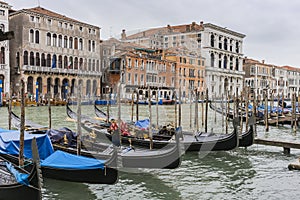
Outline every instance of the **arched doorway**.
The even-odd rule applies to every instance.
[[[93,96],[96,96],[97,94],[97,81],[95,80],[93,80],[93,87],[92,92]]]
[[[31,76],[29,76],[27,80],[27,90],[28,96],[30,99],[33,93],[33,77]]]
[[[59,93],[60,79],[58,78],[55,79],[54,88],[54,95],[55,97],[59,97],[61,95]]]
[[[63,79],[62,84],[61,90],[62,98],[66,100],[67,100],[68,96],[69,84],[69,80],[67,79]]]
[[[89,80],[87,80],[86,85],[86,96],[90,97],[91,93],[91,81]]]

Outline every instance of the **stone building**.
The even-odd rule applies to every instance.
[[[84,97],[90,97],[100,95],[100,80],[101,76],[100,61],[100,28],[96,26],[90,25],[40,7],[25,9],[11,12],[9,16],[10,23],[9,28],[15,32],[15,38],[10,44],[11,75],[14,88],[14,93],[18,94],[20,78],[24,79],[26,86],[25,91],[32,96],[36,96],[37,92],[41,97],[47,94],[53,97],[64,99],[77,95],[77,91],[79,84],[82,88],[82,93]]]
[[[268,91],[268,97],[270,98],[272,93],[275,98],[285,96],[283,97],[291,99],[294,93],[299,95],[300,91],[300,69],[295,67],[287,66],[278,66],[271,64],[267,64],[264,60],[260,62],[260,61],[252,59],[246,58],[244,60],[245,80],[245,84],[258,94],[258,96],[262,97],[265,91]]]
[[[6,95],[9,92],[10,88],[10,63],[9,56],[10,52],[9,45],[10,41],[6,40],[4,41],[0,41],[0,81],[2,85],[0,86],[2,91],[1,90],[2,95]],[[9,10],[11,9],[11,6],[4,2],[0,1],[0,31],[5,32],[9,31],[9,22],[8,18],[9,14]]]
[[[172,60],[176,62],[176,85],[178,90],[180,89],[182,96],[181,96],[183,101],[191,99],[191,95],[193,95],[197,92],[205,92],[206,88],[205,79],[205,60],[200,53],[190,51],[190,50],[184,47],[173,47],[165,50],[165,58],[168,60]]]
[[[177,47],[182,46],[187,48],[191,51],[196,51],[200,52],[202,57],[205,58],[205,72],[206,86],[209,92],[209,98],[212,98],[215,94],[219,97],[228,91],[232,94],[239,93],[242,91],[244,78],[243,66],[243,50],[242,46],[245,35],[210,23],[206,23],[200,22],[198,25],[195,21],[190,24],[172,26],[168,25],[164,27],[155,28],[151,29],[127,36],[125,30],[123,30],[121,35],[122,41],[135,43],[137,44],[144,45],[150,48],[159,49],[159,48],[166,49],[172,47]]]

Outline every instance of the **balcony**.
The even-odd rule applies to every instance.
[[[68,69],[56,68],[46,67],[28,66],[23,66],[22,69],[25,72],[29,72],[46,73],[63,74],[79,75],[94,76],[101,76],[102,74],[102,72],[90,71],[86,71],[74,69]]]
[[[149,74],[158,74],[158,70],[156,70],[146,69],[146,73]]]

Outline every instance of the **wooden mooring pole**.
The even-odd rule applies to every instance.
[[[23,79],[21,79],[21,110],[20,127],[20,141],[19,158],[19,166],[24,166],[24,142],[25,124],[25,83]]]

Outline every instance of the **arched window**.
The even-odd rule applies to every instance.
[[[86,85],[86,95],[89,96],[91,95],[91,80],[87,80]]]
[[[235,66],[235,70],[239,71],[239,60],[240,59],[236,58]]]
[[[91,59],[89,59],[88,62],[88,71],[91,71],[92,63]]]
[[[49,46],[51,46],[51,33],[47,33],[47,37],[46,44]]]
[[[73,38],[71,36],[69,39],[69,48],[72,49],[73,49]]]
[[[88,51],[91,51],[91,48],[92,44],[90,39],[88,42]]]
[[[75,38],[74,41],[74,49],[78,49],[78,38]]]
[[[79,50],[83,50],[83,41],[80,37],[79,42]]]
[[[63,68],[62,65],[62,58],[61,54],[58,58],[58,68]]]
[[[1,47],[0,58],[0,64],[5,64],[5,48],[3,47]]]
[[[56,68],[57,66],[57,56],[54,54],[52,57],[52,66],[51,64],[52,68]]]
[[[40,57],[39,53],[36,53],[36,59],[35,57],[36,61],[36,66],[40,66]]]
[[[211,47],[214,47],[214,42],[215,38],[214,35],[211,35],[211,41],[210,39],[211,43]]]
[[[41,58],[41,65],[42,67],[46,67],[46,60],[45,55],[46,54],[42,53]]]
[[[38,44],[39,44],[39,31],[37,29],[35,32],[35,43]]]
[[[230,67],[230,70],[233,70],[233,56],[230,56],[230,65],[229,63]]]
[[[26,51],[24,51],[23,59],[24,65],[28,65],[28,52]]]
[[[66,35],[64,38],[64,46],[62,47],[67,48],[68,46],[68,39]]]
[[[73,57],[69,57],[68,69],[73,69]]]
[[[214,53],[211,53],[211,67],[214,67],[215,60],[215,56]]]
[[[97,62],[97,71],[100,72],[100,68],[99,63],[100,63],[98,59]]]
[[[227,50],[228,49],[227,38],[225,38],[224,41],[224,50]]]
[[[92,51],[95,52],[95,47],[96,49],[95,45],[95,41],[92,41]]]
[[[82,70],[83,70],[83,58],[80,58],[79,61],[79,69]]]
[[[222,68],[222,56],[223,55],[219,54],[219,68]]]
[[[67,69],[68,67],[68,60],[67,56],[64,56],[64,69]]]
[[[53,44],[52,44],[55,48],[57,45],[57,35],[55,34],[53,34]]]
[[[34,43],[34,30],[32,29],[30,29],[30,42],[33,43]]]
[[[78,59],[79,58],[75,57],[74,65],[74,69],[77,70],[78,68]]]
[[[46,67],[51,67],[51,55],[49,54],[47,54],[47,60]]]
[[[92,67],[92,71],[96,71],[96,62],[97,61],[93,60]]]
[[[236,42],[236,47],[235,45],[236,53],[239,53],[239,42]]]
[[[58,38],[58,47],[62,47],[62,35],[59,35]]]
[[[34,66],[35,62],[34,61],[34,53],[32,52],[30,52],[30,65],[33,66]]]
[[[224,69],[227,69],[227,65],[228,59],[226,55],[224,57]]]

